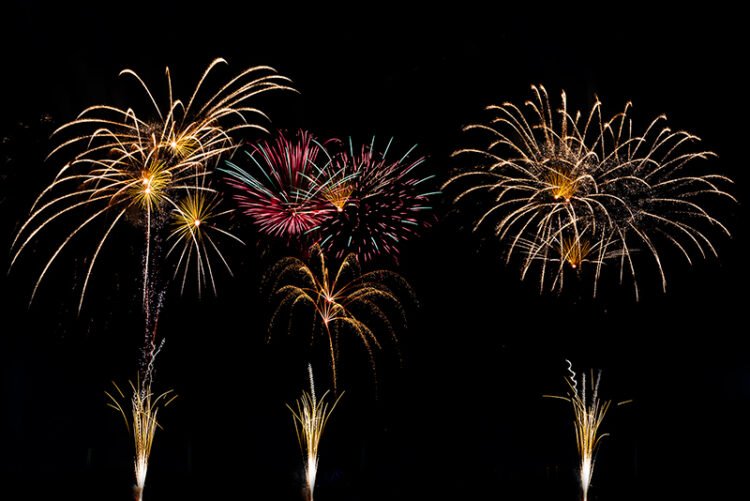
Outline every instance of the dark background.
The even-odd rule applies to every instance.
[[[353,340],[342,349],[342,385],[347,391],[324,436],[316,496],[320,499],[576,499],[574,440],[569,406],[541,395],[563,393],[566,357],[579,367],[603,368],[602,394],[634,403],[611,410],[591,492],[592,499],[735,498],[745,493],[750,412],[750,359],[746,340],[747,150],[747,54],[741,14],[727,10],[675,10],[660,14],[627,3],[607,5],[608,13],[536,6],[526,12],[497,4],[490,10],[459,3],[452,10],[431,8],[416,12],[376,3],[336,8],[235,6],[216,1],[193,7],[181,2],[62,5],[56,2],[12,1],[1,7],[0,46],[3,50],[1,108],[0,243],[5,249],[37,193],[50,181],[60,165],[45,160],[51,131],[92,103],[127,103],[141,91],[116,73],[129,66],[160,92],[165,64],[171,68],[178,91],[187,92],[214,56],[230,60],[225,76],[254,64],[269,64],[293,79],[301,95],[277,95],[261,100],[277,127],[307,127],[322,135],[396,137],[402,149],[416,142],[441,180],[456,166],[448,154],[467,141],[460,126],[482,118],[485,104],[528,99],[530,84],[543,83],[554,97],[565,88],[572,108],[587,108],[597,93],[612,113],[632,99],[641,126],[658,113],[668,112],[672,126],[696,132],[720,157],[712,167],[735,178],[739,205],[721,209],[734,238],[716,238],[720,259],[699,260],[693,268],[677,258],[668,260],[668,293],[661,294],[652,268],[644,267],[642,300],[636,304],[628,287],[606,286],[599,300],[575,282],[563,295],[540,294],[534,281],[519,282],[517,267],[503,265],[500,245],[468,230],[469,217],[452,212],[446,200],[437,205],[440,222],[419,240],[405,245],[398,271],[414,286],[420,306],[407,305],[411,324],[400,335],[403,366],[391,344],[379,356],[377,393],[362,348]],[[105,407],[104,391],[133,377],[142,321],[139,305],[137,232],[124,231],[106,248],[81,316],[75,314],[82,259],[94,248],[86,236],[58,261],[35,303],[27,309],[31,287],[49,248],[37,245],[8,276],[0,278],[2,363],[0,466],[4,492],[21,491],[17,499],[129,499],[132,480],[131,444],[119,416]],[[291,402],[305,384],[305,360],[312,357],[321,386],[325,382],[326,353],[308,349],[305,331],[264,343],[271,308],[258,286],[265,269],[283,253],[261,241],[245,221],[236,229],[249,245],[229,250],[236,277],[221,276],[216,299],[169,291],[159,332],[168,340],[159,362],[158,385],[176,390],[180,399],[163,413],[147,482],[146,499],[299,499],[302,482],[300,457],[285,402]]]

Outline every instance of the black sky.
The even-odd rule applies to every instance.
[[[61,2],[13,1],[1,6],[0,45],[3,49],[0,196],[0,244],[6,249],[32,201],[60,166],[43,160],[52,145],[47,135],[90,103],[123,102],[139,89],[116,76],[123,67],[133,68],[155,87],[162,81],[165,64],[187,91],[214,56],[227,58],[232,71],[267,63],[294,80],[301,96],[276,96],[263,102],[277,128],[306,127],[322,135],[396,137],[402,149],[416,142],[430,159],[426,167],[443,179],[457,165],[448,156],[465,139],[460,126],[481,118],[484,105],[528,98],[530,84],[543,83],[554,97],[564,87],[573,107],[587,108],[597,94],[611,113],[632,99],[640,123],[666,112],[672,125],[702,136],[705,146],[719,153],[713,168],[734,178],[739,205],[722,210],[734,237],[717,239],[720,257],[689,265],[675,259],[668,264],[669,291],[660,294],[656,281],[645,278],[643,299],[636,304],[629,288],[606,287],[606,296],[593,300],[585,288],[540,296],[535,283],[519,281],[517,268],[503,264],[497,243],[469,231],[467,215],[451,211],[447,200],[437,205],[439,224],[405,247],[398,271],[413,284],[420,306],[409,306],[410,325],[401,335],[402,367],[391,345],[379,357],[377,399],[364,355],[354,342],[344,349],[347,393],[324,438],[318,499],[422,499],[450,496],[456,499],[575,499],[574,446],[568,407],[541,395],[563,392],[566,357],[581,367],[604,368],[602,393],[616,400],[633,399],[635,403],[612,410],[592,492],[595,499],[674,499],[702,494],[735,498],[744,490],[750,416],[750,355],[746,338],[747,155],[746,38],[739,13],[714,7],[658,13],[628,4],[609,5],[600,12],[569,8],[547,9],[474,8],[463,4],[406,13],[406,7],[373,3],[341,8],[242,5],[214,1],[194,8],[178,2],[67,5]],[[0,469],[4,488],[23,490],[20,499],[66,498],[126,500],[131,482],[130,444],[119,417],[105,407],[104,390],[133,376],[141,328],[136,274],[140,257],[125,231],[102,262],[81,317],[75,315],[79,257],[69,254],[42,289],[37,304],[26,306],[45,248],[36,248],[8,277],[2,276],[2,373]],[[158,436],[149,477],[148,499],[265,499],[299,499],[300,458],[285,402],[293,400],[305,382],[306,338],[303,333],[264,343],[270,307],[258,287],[263,272],[281,253],[266,246],[246,223],[237,228],[249,246],[229,251],[237,276],[220,279],[218,298],[168,295],[160,327],[167,342],[159,363],[158,382],[179,392],[180,400],[163,414],[165,431]],[[323,374],[325,356],[313,351],[314,363]]]

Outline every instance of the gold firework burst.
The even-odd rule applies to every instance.
[[[285,258],[278,262],[268,275],[273,279],[272,291],[279,300],[278,305],[271,318],[270,325],[274,326],[282,311],[304,305],[312,307],[315,320],[320,323],[327,337],[334,389],[337,390],[337,372],[336,368],[338,336],[342,331],[350,331],[360,340],[368,352],[373,371],[375,366],[373,349],[381,349],[381,344],[375,333],[375,321],[396,341],[395,330],[389,315],[393,313],[398,314],[403,324],[407,321],[396,291],[403,291],[412,296],[410,286],[397,274],[383,269],[362,274],[356,255],[350,254],[344,258],[335,274],[331,274],[322,249],[317,244],[311,248],[310,265],[297,258]],[[317,330],[313,322],[313,333]]]
[[[522,251],[522,277],[526,276],[530,267],[540,265],[540,291],[552,284],[552,290],[562,285],[565,267],[557,267],[553,274],[544,263],[566,260],[579,272],[580,265],[589,261],[596,264],[593,289],[595,296],[603,264],[611,261],[619,271],[620,282],[628,274],[632,279],[635,297],[639,298],[637,262],[634,257],[641,250],[653,259],[665,291],[666,285],[662,246],[671,247],[693,264],[691,254],[718,254],[708,235],[711,228],[728,235],[728,229],[708,211],[718,199],[736,200],[725,188],[732,181],[726,176],[705,172],[698,160],[714,157],[714,152],[690,149],[699,139],[688,132],[670,130],[663,115],[654,119],[640,136],[635,132],[630,116],[630,103],[620,112],[607,119],[602,115],[602,104],[598,99],[587,113],[569,112],[565,93],[561,93],[561,106],[555,110],[544,87],[532,86],[534,98],[525,103],[526,110],[511,103],[487,107],[494,115],[488,124],[469,125],[464,129],[490,135],[485,148],[464,148],[455,152],[454,156],[471,160],[470,168],[452,177],[443,187],[463,184],[453,201],[479,196],[484,206],[474,225],[475,231],[485,224],[494,224],[495,235],[507,244],[507,260]],[[577,245],[588,242],[590,252],[598,249],[595,259],[565,258],[579,254]]]
[[[145,229],[145,252],[143,280],[144,304],[149,294],[149,274],[151,255],[152,233],[172,210],[181,211],[183,197],[196,197],[194,186],[202,185],[211,168],[221,156],[235,148],[234,134],[245,129],[265,129],[253,121],[252,117],[266,118],[262,111],[249,105],[253,98],[268,91],[291,90],[288,79],[279,75],[270,67],[260,66],[243,71],[205,99],[200,99],[207,79],[214,69],[225,61],[217,58],[204,72],[188,101],[174,99],[171,76],[167,68],[167,105],[160,106],[154,94],[134,71],[127,69],[120,74],[132,77],[142,86],[153,108],[140,116],[131,108],[97,105],[87,108],[75,119],[56,130],[55,137],[73,136],[62,140],[49,156],[55,158],[67,151],[73,151],[72,159],[63,166],[52,183],[39,195],[14,240],[11,267],[31,242],[38,238],[43,230],[54,223],[70,226],[61,243],[57,245],[34,285],[31,301],[52,264],[69,243],[82,231],[96,224],[104,226],[85,272],[78,306],[80,310],[98,256],[111,233],[128,213],[130,221],[140,221]]]
[[[167,242],[173,241],[166,255],[179,254],[175,268],[175,278],[182,272],[180,291],[183,291],[186,283],[191,262],[193,262],[199,291],[208,283],[216,294],[213,264],[213,256],[232,276],[232,271],[217,242],[221,239],[230,239],[244,246],[242,240],[220,226],[221,219],[232,211],[230,210],[221,210],[219,196],[209,187],[195,187],[193,191],[181,198],[171,213],[171,230],[167,238]]]
[[[344,182],[333,183],[329,186],[323,189],[322,195],[324,199],[331,203],[339,212],[343,211],[354,190],[354,183],[351,181],[342,181]]]
[[[559,170],[551,169],[546,176],[546,181],[550,186],[551,192],[554,200],[559,200],[561,199],[569,203],[576,193],[576,179],[572,179],[569,175]]]

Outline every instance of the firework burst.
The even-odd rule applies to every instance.
[[[231,276],[232,272],[217,243],[218,239],[229,239],[245,245],[240,239],[220,226],[220,220],[232,210],[221,210],[218,195],[206,188],[195,190],[183,197],[173,209],[171,215],[171,230],[166,241],[173,241],[166,255],[179,254],[175,270],[175,278],[182,272],[181,288],[183,292],[192,260],[194,266],[199,292],[208,283],[216,294],[216,289],[212,261],[219,261]]]
[[[78,150],[59,172],[53,182],[40,194],[14,240],[12,266],[24,250],[47,227],[54,224],[70,225],[69,229],[46,263],[35,284],[32,299],[50,267],[63,250],[79,233],[97,224],[103,228],[88,265],[80,293],[79,312],[98,256],[111,233],[124,220],[133,221],[144,227],[145,243],[143,274],[144,308],[150,293],[151,244],[153,232],[161,229],[170,211],[185,212],[189,197],[202,198],[198,192],[207,190],[204,180],[217,159],[235,148],[233,133],[247,129],[264,129],[248,119],[253,116],[266,117],[260,110],[248,105],[255,96],[268,91],[290,89],[286,79],[267,66],[245,70],[204,100],[200,99],[206,80],[213,69],[224,61],[218,58],[205,71],[187,103],[174,98],[170,73],[166,70],[168,98],[165,106],[158,105],[153,93],[133,70],[124,70],[121,74],[133,77],[143,88],[153,107],[144,119],[131,108],[97,105],[86,109],[74,120],[60,127],[55,133],[56,137],[73,136],[62,140],[49,156],[56,156],[70,150]]]
[[[317,244],[311,250],[310,264],[293,257],[283,259],[274,266],[267,277],[272,280],[271,288],[278,303],[270,322],[271,328],[277,323],[283,311],[289,311],[289,328],[296,306],[306,305],[312,308],[314,315],[312,331],[314,335],[320,325],[327,338],[334,390],[337,390],[337,373],[338,341],[340,334],[347,331],[352,333],[362,342],[368,353],[373,372],[375,368],[374,350],[382,347],[375,333],[377,323],[395,342],[396,338],[391,316],[397,314],[402,324],[406,323],[405,312],[398,298],[398,293],[405,290],[411,296],[411,289],[404,279],[395,273],[385,270],[361,273],[357,255],[349,254],[344,258],[335,274],[331,274],[327,265],[324,252]]]
[[[316,396],[312,367],[308,366],[310,386],[310,392],[303,391],[294,408],[287,403],[287,407],[293,415],[293,420],[298,441],[302,450],[305,467],[307,501],[313,501],[313,496],[319,459],[319,444],[326,424],[330,416],[343,395],[343,393],[338,396],[330,406],[326,400],[329,393],[327,390],[318,400]]]
[[[382,255],[397,260],[401,242],[414,238],[430,221],[430,198],[439,193],[428,189],[429,181],[434,176],[420,177],[416,174],[426,158],[409,159],[416,145],[395,161],[387,158],[392,141],[382,151],[376,150],[374,137],[369,144],[356,149],[350,139],[346,150],[334,155],[326,174],[316,190],[330,209],[320,223],[309,231],[315,234],[322,248],[339,259],[350,253],[355,253],[365,262]]]
[[[245,152],[250,169],[245,169],[230,161],[226,161],[227,169],[220,169],[227,174],[227,182],[233,190],[233,196],[242,213],[250,217],[263,233],[276,237],[298,237],[317,225],[332,209],[322,196],[321,190],[330,185],[330,181],[323,183],[324,173],[328,173],[330,159],[323,143],[318,142],[309,132],[299,130],[292,139],[281,131],[272,141],[263,141],[253,145],[251,152]]]
[[[561,289],[566,268],[579,274],[584,266],[593,270],[594,296],[604,266],[611,262],[619,272],[620,282],[627,275],[632,278],[635,296],[639,296],[636,255],[640,251],[653,257],[664,291],[667,282],[663,264],[664,244],[675,249],[691,263],[695,253],[704,257],[717,252],[709,237],[711,229],[729,235],[727,228],[709,212],[717,200],[735,200],[725,189],[732,181],[725,176],[704,172],[699,161],[716,156],[713,152],[692,149],[700,139],[684,131],[674,131],[667,127],[665,115],[655,118],[640,135],[633,132],[629,102],[621,113],[605,120],[599,100],[587,114],[569,112],[564,92],[559,109],[553,109],[544,87],[532,87],[534,98],[526,103],[527,112],[511,103],[487,107],[494,115],[490,123],[465,127],[489,135],[488,147],[460,149],[453,156],[473,159],[471,168],[452,177],[445,185],[463,184],[454,201],[476,196],[484,206],[474,225],[475,230],[485,224],[494,224],[495,235],[507,245],[507,261],[517,254],[521,254],[523,278],[533,268],[538,267],[540,288]]]

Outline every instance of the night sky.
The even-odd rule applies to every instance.
[[[443,180],[459,165],[449,154],[469,140],[460,127],[485,118],[484,105],[529,99],[531,84],[544,84],[555,100],[565,88],[571,108],[588,108],[598,94],[611,114],[631,99],[638,124],[666,112],[672,126],[696,133],[720,157],[711,161],[713,170],[733,177],[739,204],[722,206],[720,216],[734,236],[715,239],[719,257],[688,264],[676,255],[667,256],[668,291],[662,294],[653,268],[643,267],[641,301],[608,275],[597,300],[583,283],[558,294],[540,294],[535,280],[520,281],[517,263],[505,264],[502,246],[487,232],[471,233],[471,215],[455,210],[446,196],[436,204],[437,224],[404,246],[398,266],[378,262],[402,274],[414,288],[419,304],[405,303],[410,325],[399,333],[402,361],[392,343],[377,355],[377,390],[364,351],[355,339],[342,344],[341,386],[347,391],[323,438],[316,496],[319,500],[508,499],[576,500],[576,458],[570,406],[542,395],[565,393],[566,358],[580,368],[603,368],[602,395],[615,401],[634,399],[608,414],[590,499],[610,500],[745,497],[750,443],[750,354],[746,331],[747,167],[746,29],[738,13],[716,7],[661,15],[628,4],[606,5],[611,14],[563,9],[474,9],[461,2],[452,10],[414,12],[375,3],[334,8],[233,6],[215,0],[199,8],[175,2],[68,5],[64,2],[11,1],[0,7],[3,58],[0,130],[0,261],[7,269],[12,239],[37,194],[50,182],[60,165],[44,159],[54,144],[48,134],[91,103],[128,103],[141,89],[116,75],[128,66],[161,92],[165,65],[169,65],[179,94],[188,92],[213,57],[229,60],[228,76],[252,65],[268,64],[292,79],[302,94],[268,95],[259,102],[277,128],[307,128],[322,136],[395,138],[401,152],[416,143],[429,160],[423,168]],[[106,406],[104,391],[135,376],[142,329],[139,231],[121,231],[103,252],[81,315],[75,315],[84,259],[96,244],[86,235],[60,258],[30,309],[29,294],[50,247],[35,245],[9,275],[0,274],[1,314],[0,463],[3,491],[20,490],[19,499],[131,499],[131,442],[118,415]],[[176,390],[180,398],[163,412],[146,485],[146,499],[301,499],[302,463],[286,402],[292,402],[306,385],[306,362],[312,360],[322,386],[328,372],[325,346],[310,347],[306,330],[265,340],[272,307],[259,285],[266,269],[286,253],[237,216],[234,229],[248,244],[226,250],[236,276],[220,275],[216,297],[169,289],[159,328],[167,343],[158,361],[157,386]]]

